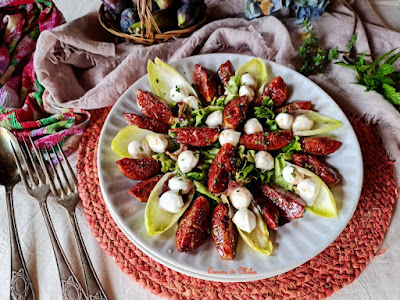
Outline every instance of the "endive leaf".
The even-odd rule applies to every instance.
[[[307,111],[300,111],[296,112],[296,115],[301,115],[299,114],[305,115],[313,121],[314,123],[313,127],[309,130],[298,131],[294,131],[294,134],[298,136],[311,136],[328,132],[339,128],[344,125],[343,124],[343,123],[337,120],[322,115],[314,111],[309,110]]]
[[[111,146],[112,150],[117,154],[125,158],[129,158],[131,157],[127,149],[130,142],[135,140],[138,141],[145,141],[147,134],[153,134],[151,130],[142,129],[135,125],[131,126],[127,126],[121,129],[112,141]]]
[[[254,58],[242,66],[236,71],[235,76],[239,77],[239,78],[246,73],[248,73],[255,79],[257,83],[257,87],[253,90],[258,90],[268,79],[268,74],[264,61],[260,58]]]
[[[248,209],[253,212],[256,216],[256,226],[254,230],[250,233],[243,231],[238,227],[237,228],[240,235],[243,240],[249,247],[258,252],[266,255],[270,255],[273,250],[273,246],[271,240],[269,240],[269,234],[268,229],[266,224],[263,220],[261,215],[258,209],[251,203]]]
[[[149,79],[153,92],[158,96],[167,102],[168,104],[175,103],[170,96],[170,90],[178,86],[182,89],[186,90],[189,94],[198,97],[194,89],[184,77],[172,67],[158,58],[156,57],[153,64],[152,60],[148,60],[147,70],[148,70]]]
[[[189,206],[193,198],[194,194],[194,186],[188,194],[183,197],[187,197],[185,204],[178,213],[171,213],[159,207],[159,199],[162,193],[163,189],[163,185],[171,178],[176,174],[172,171],[171,173],[167,173],[161,178],[153,189],[149,197],[149,199],[146,205],[145,214],[145,226],[148,233],[152,235],[157,235],[161,234],[166,231],[170,228],[176,223],[186,210]]]
[[[250,233],[243,231],[237,226],[236,227],[240,235],[243,240],[249,247],[258,252],[266,255],[270,255],[273,250],[273,246],[271,240],[269,240],[269,232],[267,226],[262,217],[259,211],[255,205],[252,202],[248,208],[252,212],[256,215],[256,226],[254,230]],[[233,208],[226,195],[221,195],[222,202],[228,204],[230,212],[233,216],[235,209]]]
[[[314,214],[322,217],[333,218],[337,218],[338,214],[336,205],[335,200],[330,190],[324,182],[315,174],[309,170],[293,164],[286,162],[286,164],[291,166],[295,168],[295,170],[301,174],[303,174],[305,178],[311,178],[319,184],[319,192],[315,201],[312,206],[307,206],[306,209]]]

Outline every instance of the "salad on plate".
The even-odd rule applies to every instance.
[[[325,134],[342,126],[341,122],[313,111],[311,101],[302,100],[287,102],[287,89],[285,81],[279,76],[270,80],[264,60],[257,58],[252,59],[235,71],[229,59],[215,71],[206,69],[197,63],[194,67],[192,86],[178,71],[159,59],[148,62],[148,73],[152,91],[137,90],[136,101],[143,115],[126,112],[124,115],[128,125],[120,130],[111,143],[112,150],[123,158],[115,162],[122,173],[130,179],[139,180],[128,193],[145,204],[145,228],[150,235],[159,235],[172,228],[176,228],[176,246],[181,253],[197,249],[211,235],[219,255],[224,259],[234,259],[239,237],[252,249],[269,256],[274,249],[268,230],[275,230],[293,219],[301,218],[306,210],[320,217],[335,218],[337,214],[336,204],[330,189],[340,182],[340,175],[323,160],[324,156],[333,154],[342,143]]]

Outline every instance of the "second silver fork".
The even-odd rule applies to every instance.
[[[38,201],[50,238],[54,252],[61,282],[62,296],[62,300],[83,300],[87,298],[81,286],[73,273],[71,268],[60,245],[60,243],[56,235],[49,213],[46,201],[47,197],[50,192],[50,187],[42,177],[43,173],[38,169],[26,140],[23,139],[25,148],[21,145],[21,149],[25,149],[25,154],[21,152],[21,155],[30,179],[30,183],[28,182],[28,178],[25,173],[20,160],[14,148],[14,157],[20,173],[21,179],[29,195]],[[31,139],[29,140],[34,145]]]
[[[107,298],[96,275],[84,244],[77,222],[75,211],[76,206],[80,199],[77,186],[77,181],[74,173],[59,144],[57,144],[57,150],[52,146],[53,157],[47,149],[45,151],[48,161],[51,166],[54,175],[51,177],[47,169],[41,153],[36,153],[44,170],[51,189],[57,203],[66,209],[69,215],[80,254],[81,261],[85,277],[86,288],[87,294],[90,300],[107,300]],[[66,164],[70,176],[70,180],[69,180],[59,155]],[[55,179],[60,187],[58,192],[55,186]],[[57,169],[61,169],[62,180]],[[57,167],[54,165],[53,160],[57,162]]]

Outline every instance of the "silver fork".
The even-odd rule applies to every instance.
[[[22,150],[24,148],[28,158],[22,153],[22,158],[28,172],[31,184],[29,184],[28,179],[24,171],[20,160],[14,149],[13,150],[14,158],[18,167],[22,181],[29,195],[37,200],[38,202],[47,227],[58,267],[60,282],[61,280],[62,298],[64,300],[83,300],[87,298],[81,286],[73,273],[71,268],[60,245],[60,243],[55,233],[46,202],[47,197],[50,191],[50,187],[43,178],[42,175],[34,161],[32,154],[30,151],[25,138],[23,138],[24,146],[20,145]],[[42,158],[39,151],[38,159]],[[31,144],[34,145],[33,141],[29,138]],[[38,152],[35,147],[36,156]]]
[[[87,294],[90,300],[108,300],[97,277],[85,247],[83,241],[77,222],[75,211],[76,206],[80,199],[77,186],[77,181],[74,173],[59,144],[57,144],[59,156],[56,150],[52,145],[51,149],[53,153],[53,156],[57,162],[58,168],[54,165],[51,153],[46,149],[45,151],[53,172],[53,179],[46,168],[45,173],[47,178],[52,192],[59,205],[66,209],[69,215],[72,226],[74,230],[75,239],[79,249],[81,262],[85,277],[86,289]],[[60,157],[60,156],[65,163],[69,172],[71,180],[69,180]],[[38,155],[41,165],[45,165],[42,159],[42,155]],[[58,192],[55,186],[55,179],[60,187]],[[61,169],[62,180],[57,169]]]

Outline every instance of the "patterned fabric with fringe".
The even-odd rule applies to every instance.
[[[77,145],[90,118],[90,114],[86,110],[64,108],[54,105],[51,96],[38,81],[33,66],[33,55],[39,35],[43,30],[51,30],[64,22],[63,16],[51,1],[34,0],[8,0],[0,4],[0,35],[1,39],[0,50],[0,126],[5,127],[18,137],[27,136],[34,138],[36,145],[40,147],[48,147],[60,142],[67,153],[71,152]]]

